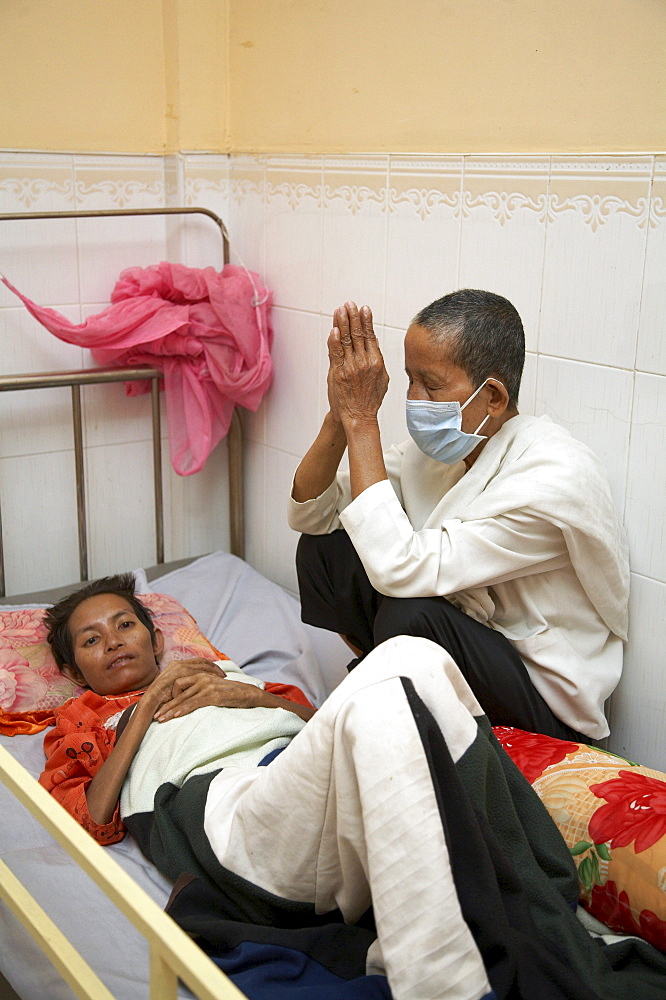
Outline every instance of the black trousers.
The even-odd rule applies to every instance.
[[[591,741],[558,719],[532,684],[525,666],[511,643],[500,633],[474,620],[442,597],[412,598],[394,598],[383,596],[372,587],[364,568],[346,532],[339,530],[327,535],[302,535],[298,544],[296,562],[300,594],[302,620],[311,625],[340,633],[365,653],[390,637],[406,634],[427,637],[447,650],[463,674],[492,725],[517,727],[528,731],[586,743]]]

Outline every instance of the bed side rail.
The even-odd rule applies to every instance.
[[[148,941],[150,952],[150,1000],[176,1000],[179,978],[201,1000],[244,1000],[245,996],[187,935],[81,827],[4,747],[0,747],[0,779],[103,891]],[[73,990],[83,1000],[114,1000],[113,996],[85,961],[6,865],[0,861],[0,895],[28,931]]]

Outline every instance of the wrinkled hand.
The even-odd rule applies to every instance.
[[[181,685],[187,683],[191,678],[206,675],[220,679],[224,679],[227,674],[215,663],[200,656],[188,659],[171,661],[158,675],[145,691],[144,698],[152,703],[156,713],[164,704],[172,699],[181,689]]]
[[[336,310],[333,317],[334,325],[328,339],[329,369],[327,382],[330,412],[344,424],[349,421],[375,419],[388,387],[389,379],[373,326],[371,309],[364,305],[359,312],[355,303],[349,302]]]
[[[231,680],[221,671],[217,675],[209,671],[203,671],[198,673],[185,674],[175,679],[172,688],[171,697],[161,705],[155,715],[156,722],[163,722],[184,716],[201,707],[213,706],[235,708],[251,708],[263,704],[264,691],[252,684]]]

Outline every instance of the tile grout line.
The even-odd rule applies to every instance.
[[[384,248],[383,261],[382,296],[382,311],[381,316],[383,329],[386,320],[388,267],[389,247],[390,219],[391,209],[391,171],[390,166],[391,162],[390,153],[386,156],[385,179],[385,225],[383,239]]]
[[[546,259],[548,243],[549,221],[548,207],[549,207],[552,176],[552,156],[548,158],[548,176],[546,190],[546,212],[544,225],[542,263],[539,296],[539,303],[537,315],[538,319],[536,352],[538,357],[541,333],[543,302],[544,280],[546,272]]]
[[[460,289],[460,275],[462,248],[463,225],[464,221],[464,213],[463,209],[464,205],[465,174],[466,162],[466,158],[463,154],[460,165],[461,175],[459,189],[459,204],[460,214],[458,230],[458,241],[456,267],[456,288]]]
[[[636,384],[638,371],[637,367],[641,326],[641,320],[645,282],[650,224],[649,223],[654,184],[655,162],[655,157],[652,157],[652,165],[649,188],[645,240],[643,251],[643,259],[635,344],[634,349],[634,361],[632,383],[631,415],[627,445],[627,456],[624,487],[624,500],[622,514],[622,522],[626,526],[629,506],[630,471],[632,451],[632,443],[634,436],[634,420],[636,401]]]
[[[630,576],[636,577],[640,579],[651,583],[655,583],[666,588],[666,580],[661,580],[657,577],[650,576],[650,575],[633,570],[630,570]]]

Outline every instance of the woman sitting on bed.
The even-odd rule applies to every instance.
[[[195,896],[182,888],[174,900],[181,908],[196,900],[198,914],[242,931],[242,941],[255,924],[257,941],[274,942],[279,932],[333,956],[356,956],[367,973],[386,973],[393,1000],[652,1000],[663,973],[651,958],[644,971],[620,955],[621,969],[616,973],[603,947],[592,941],[574,916],[579,880],[564,841],[534,792],[495,740],[475,697],[448,652],[427,639],[400,635],[376,647],[315,712],[296,689],[289,701],[246,681],[230,661],[221,666],[200,659],[171,663],[159,672],[161,637],[125,576],[92,584],[47,611],[49,638],[60,667],[89,690],[60,709],[56,728],[46,737],[47,767],[40,780],[102,843],[120,839],[124,823],[149,859],[174,882],[184,873],[194,876]],[[382,986],[370,996],[388,996]]]

